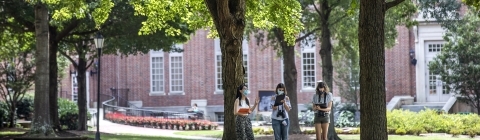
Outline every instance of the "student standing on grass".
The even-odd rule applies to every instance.
[[[315,112],[314,120],[316,135],[316,139],[319,140],[327,140],[328,127],[329,125],[330,120],[329,116],[332,104],[332,93],[330,93],[328,86],[323,82],[319,82],[315,90],[316,94],[314,94],[312,101],[313,105],[313,109]]]
[[[254,136],[252,128],[252,126],[250,118],[248,118],[248,115],[253,111],[254,111],[257,106],[259,102],[259,100],[257,97],[253,106],[253,108],[250,104],[249,100],[247,96],[250,93],[247,86],[243,84],[242,84],[237,88],[237,92],[236,99],[234,105],[234,110],[236,118],[236,130],[237,140],[254,140]],[[243,111],[243,110],[247,110],[248,111]]]
[[[279,83],[276,88],[275,93],[277,94],[272,97],[273,104],[272,105],[272,112],[271,116],[272,122],[272,126],[274,133],[275,140],[288,140],[288,132],[290,124],[288,117],[288,113],[286,112],[290,111],[291,107],[290,101],[287,95],[286,97],[286,93],[287,94],[285,86],[283,83]]]

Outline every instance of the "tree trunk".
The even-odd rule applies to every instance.
[[[322,61],[322,79],[328,86],[332,91],[333,89],[333,71],[332,52],[331,33],[328,21],[330,15],[331,9],[329,5],[327,0],[323,0],[320,8],[322,12],[321,12],[320,16],[322,20],[320,21],[321,27],[321,36],[320,40],[321,44],[319,53],[321,57]],[[334,116],[335,109],[332,105],[331,109],[330,118],[330,124],[328,130],[328,139],[331,140],[340,140],[340,139],[337,134],[334,127],[335,127]]]
[[[388,140],[388,136],[386,128],[386,118],[385,69],[384,40],[385,36],[384,33],[385,9],[384,0],[360,0],[359,33],[360,63],[360,104],[361,112],[360,116],[361,122],[360,126],[361,140]]]
[[[86,102],[87,104],[86,93],[86,62],[85,57],[83,53],[79,53],[80,57],[79,58],[77,70],[78,93],[78,98],[77,103],[79,112],[78,115],[78,126],[77,130],[80,131],[86,131],[87,129],[87,108]]]
[[[10,110],[9,115],[10,116],[9,123],[9,128],[14,128],[15,126],[15,122],[16,106],[16,102],[13,102],[11,99],[9,107]],[[0,125],[4,125],[2,124],[0,124]]]
[[[288,112],[290,123],[289,134],[297,134],[301,133],[298,116],[298,109],[297,86],[297,72],[295,62],[295,46],[289,46],[285,40],[284,35],[284,31],[279,28],[277,28],[273,29],[273,30],[278,41],[281,47],[282,52],[283,56],[284,71],[283,75],[286,88],[288,96],[289,96],[292,109]]]
[[[35,76],[36,74],[35,81],[34,110],[34,114],[32,123],[32,127],[30,131],[32,135],[42,136],[46,136],[55,135],[52,128],[49,111],[49,47],[49,30],[48,25],[49,23],[48,10],[45,4],[38,2],[35,6],[35,26],[36,44],[35,61],[36,67]]]
[[[232,1],[220,0],[204,0],[209,10],[218,33],[220,38],[220,45],[222,56],[222,77],[224,93],[224,111],[225,115],[223,140],[231,140],[236,139],[234,108],[235,97],[237,92],[236,90],[239,85],[243,83],[244,78],[243,67],[242,44],[245,25],[245,0]]]
[[[55,31],[51,31],[50,33],[51,39],[50,37],[49,67],[50,71],[49,76],[50,81],[48,82],[50,83],[49,94],[50,101],[49,104],[50,112],[50,116],[54,130],[59,131],[61,131],[60,120],[59,122],[58,105],[58,84],[57,80],[58,72],[57,59],[58,43],[54,41],[53,40],[56,35]]]

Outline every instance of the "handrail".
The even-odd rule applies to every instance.
[[[162,111],[158,110],[144,109],[128,107],[123,107],[110,104],[110,103],[116,99],[114,96],[105,94],[100,94],[102,95],[111,97],[111,99],[107,100],[102,102],[103,108],[103,113],[104,117],[105,115],[107,108],[110,108],[107,110],[112,111],[113,111],[113,109],[117,111],[121,109],[124,109],[125,111],[131,113],[128,115],[141,116],[155,116],[151,114],[161,113],[163,114],[158,116],[161,116],[169,118],[185,118],[183,119],[189,118],[189,115],[194,115],[198,113],[185,113],[170,111]],[[149,113],[148,115],[145,113]]]

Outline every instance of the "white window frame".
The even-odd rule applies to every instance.
[[[150,91],[149,95],[152,96],[166,95],[165,94],[165,59],[163,51],[155,51],[151,50],[150,53],[150,60],[149,58],[150,64]],[[163,81],[163,84],[160,85],[163,87],[163,90],[155,91],[153,91],[153,63],[152,59],[156,57],[161,57],[162,59],[162,66],[161,68],[163,72],[161,75],[161,80],[159,81]]]
[[[169,53],[169,87],[170,91],[169,95],[185,95],[184,91],[185,89],[184,78],[185,80],[184,69],[184,61],[183,52],[171,52],[173,53]],[[181,84],[182,90],[180,91],[173,91],[173,84],[172,69],[173,69],[172,62],[172,58],[175,57],[179,57],[182,59],[181,62],[181,74],[182,78],[179,80],[181,80]],[[175,44],[176,48],[184,49],[183,48],[183,44]],[[176,80],[178,80],[177,78]]]
[[[218,68],[222,69],[222,66],[218,66],[218,62],[217,58],[218,56],[222,57],[220,45],[220,40],[219,38],[215,38],[214,41],[214,45],[215,51],[214,55],[215,65],[215,90],[214,94],[223,94],[223,89],[220,89],[218,88],[219,84],[218,80],[222,78],[217,76],[219,76]],[[243,59],[242,66],[246,60],[247,65],[246,66],[244,65],[246,69],[245,73],[247,76],[245,77],[247,82],[247,87],[249,84],[249,64],[248,47],[249,47],[248,42],[245,38],[242,43],[242,57],[247,59]]]
[[[301,85],[302,90],[300,91],[314,91],[315,86],[316,82],[316,75],[317,77],[316,70],[316,55],[315,50],[316,42],[314,39],[310,39],[313,37],[311,36],[310,36],[306,38],[312,41],[311,42],[305,45],[301,48]],[[305,78],[304,71],[304,59],[303,55],[306,53],[313,53],[313,68],[314,76],[313,74],[314,79],[312,83],[313,83],[314,87],[307,87],[303,86],[305,85],[304,76]]]
[[[245,68],[245,75],[247,76],[243,78],[246,78],[246,82],[248,87],[250,87],[249,84],[249,67],[250,69],[249,64],[250,64],[249,61],[249,57],[248,50],[249,46],[248,42],[245,37],[242,43],[242,49],[243,53],[242,54],[243,60],[242,64]],[[247,65],[243,65],[245,62],[246,60]]]
[[[78,101],[78,84],[77,77],[77,73],[75,70],[74,74],[71,74],[72,79],[71,84],[72,82],[72,88],[71,101],[76,102]]]
[[[220,57],[220,60],[222,55],[221,53],[220,44],[220,40],[219,38],[215,38],[214,41],[214,47],[215,51],[214,55],[215,65],[215,90],[214,94],[223,94],[223,89],[219,89],[218,86],[221,84],[222,84],[223,87],[223,80],[220,84],[219,80],[222,80],[222,77],[218,77],[221,76],[221,67],[222,69],[221,62],[219,67],[217,57]],[[218,70],[220,67],[220,73]]]

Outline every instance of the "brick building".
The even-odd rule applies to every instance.
[[[124,57],[111,55],[102,56],[101,93],[109,94],[118,89],[128,89],[128,101],[139,107],[153,109],[176,111],[184,111],[194,103],[198,104],[200,109],[205,111],[212,120],[223,121],[223,93],[221,86],[221,56],[218,39],[207,39],[207,30],[199,30],[185,43],[176,45],[184,49],[184,53],[165,53],[151,50],[148,54]],[[397,44],[392,48],[386,49],[385,56],[386,89],[387,93],[386,99],[388,103],[394,96],[409,96],[414,98],[415,102],[447,102],[451,95],[450,93],[442,93],[442,87],[431,83],[442,83],[436,76],[429,74],[426,65],[436,54],[443,44],[442,36],[444,32],[438,24],[428,23],[419,16],[416,20],[421,21],[419,25],[409,29],[405,27],[398,27],[398,33]],[[250,41],[244,41],[243,49],[245,66],[247,71],[246,78],[251,94],[249,98],[253,100],[258,95],[259,91],[273,90],[277,84],[283,81],[283,72],[281,59],[273,49],[257,46],[257,41],[253,37]],[[322,80],[319,51],[318,42],[317,47],[297,46],[296,64],[298,73],[297,91],[300,110],[305,109],[303,105],[311,101],[314,91],[312,85],[318,80]],[[93,108],[96,101],[96,90],[97,75],[87,72],[88,103]],[[64,78],[61,91],[71,94],[74,89],[75,74]],[[334,86],[333,92],[336,100],[340,100],[338,89]],[[416,63],[411,62],[415,59]]]

